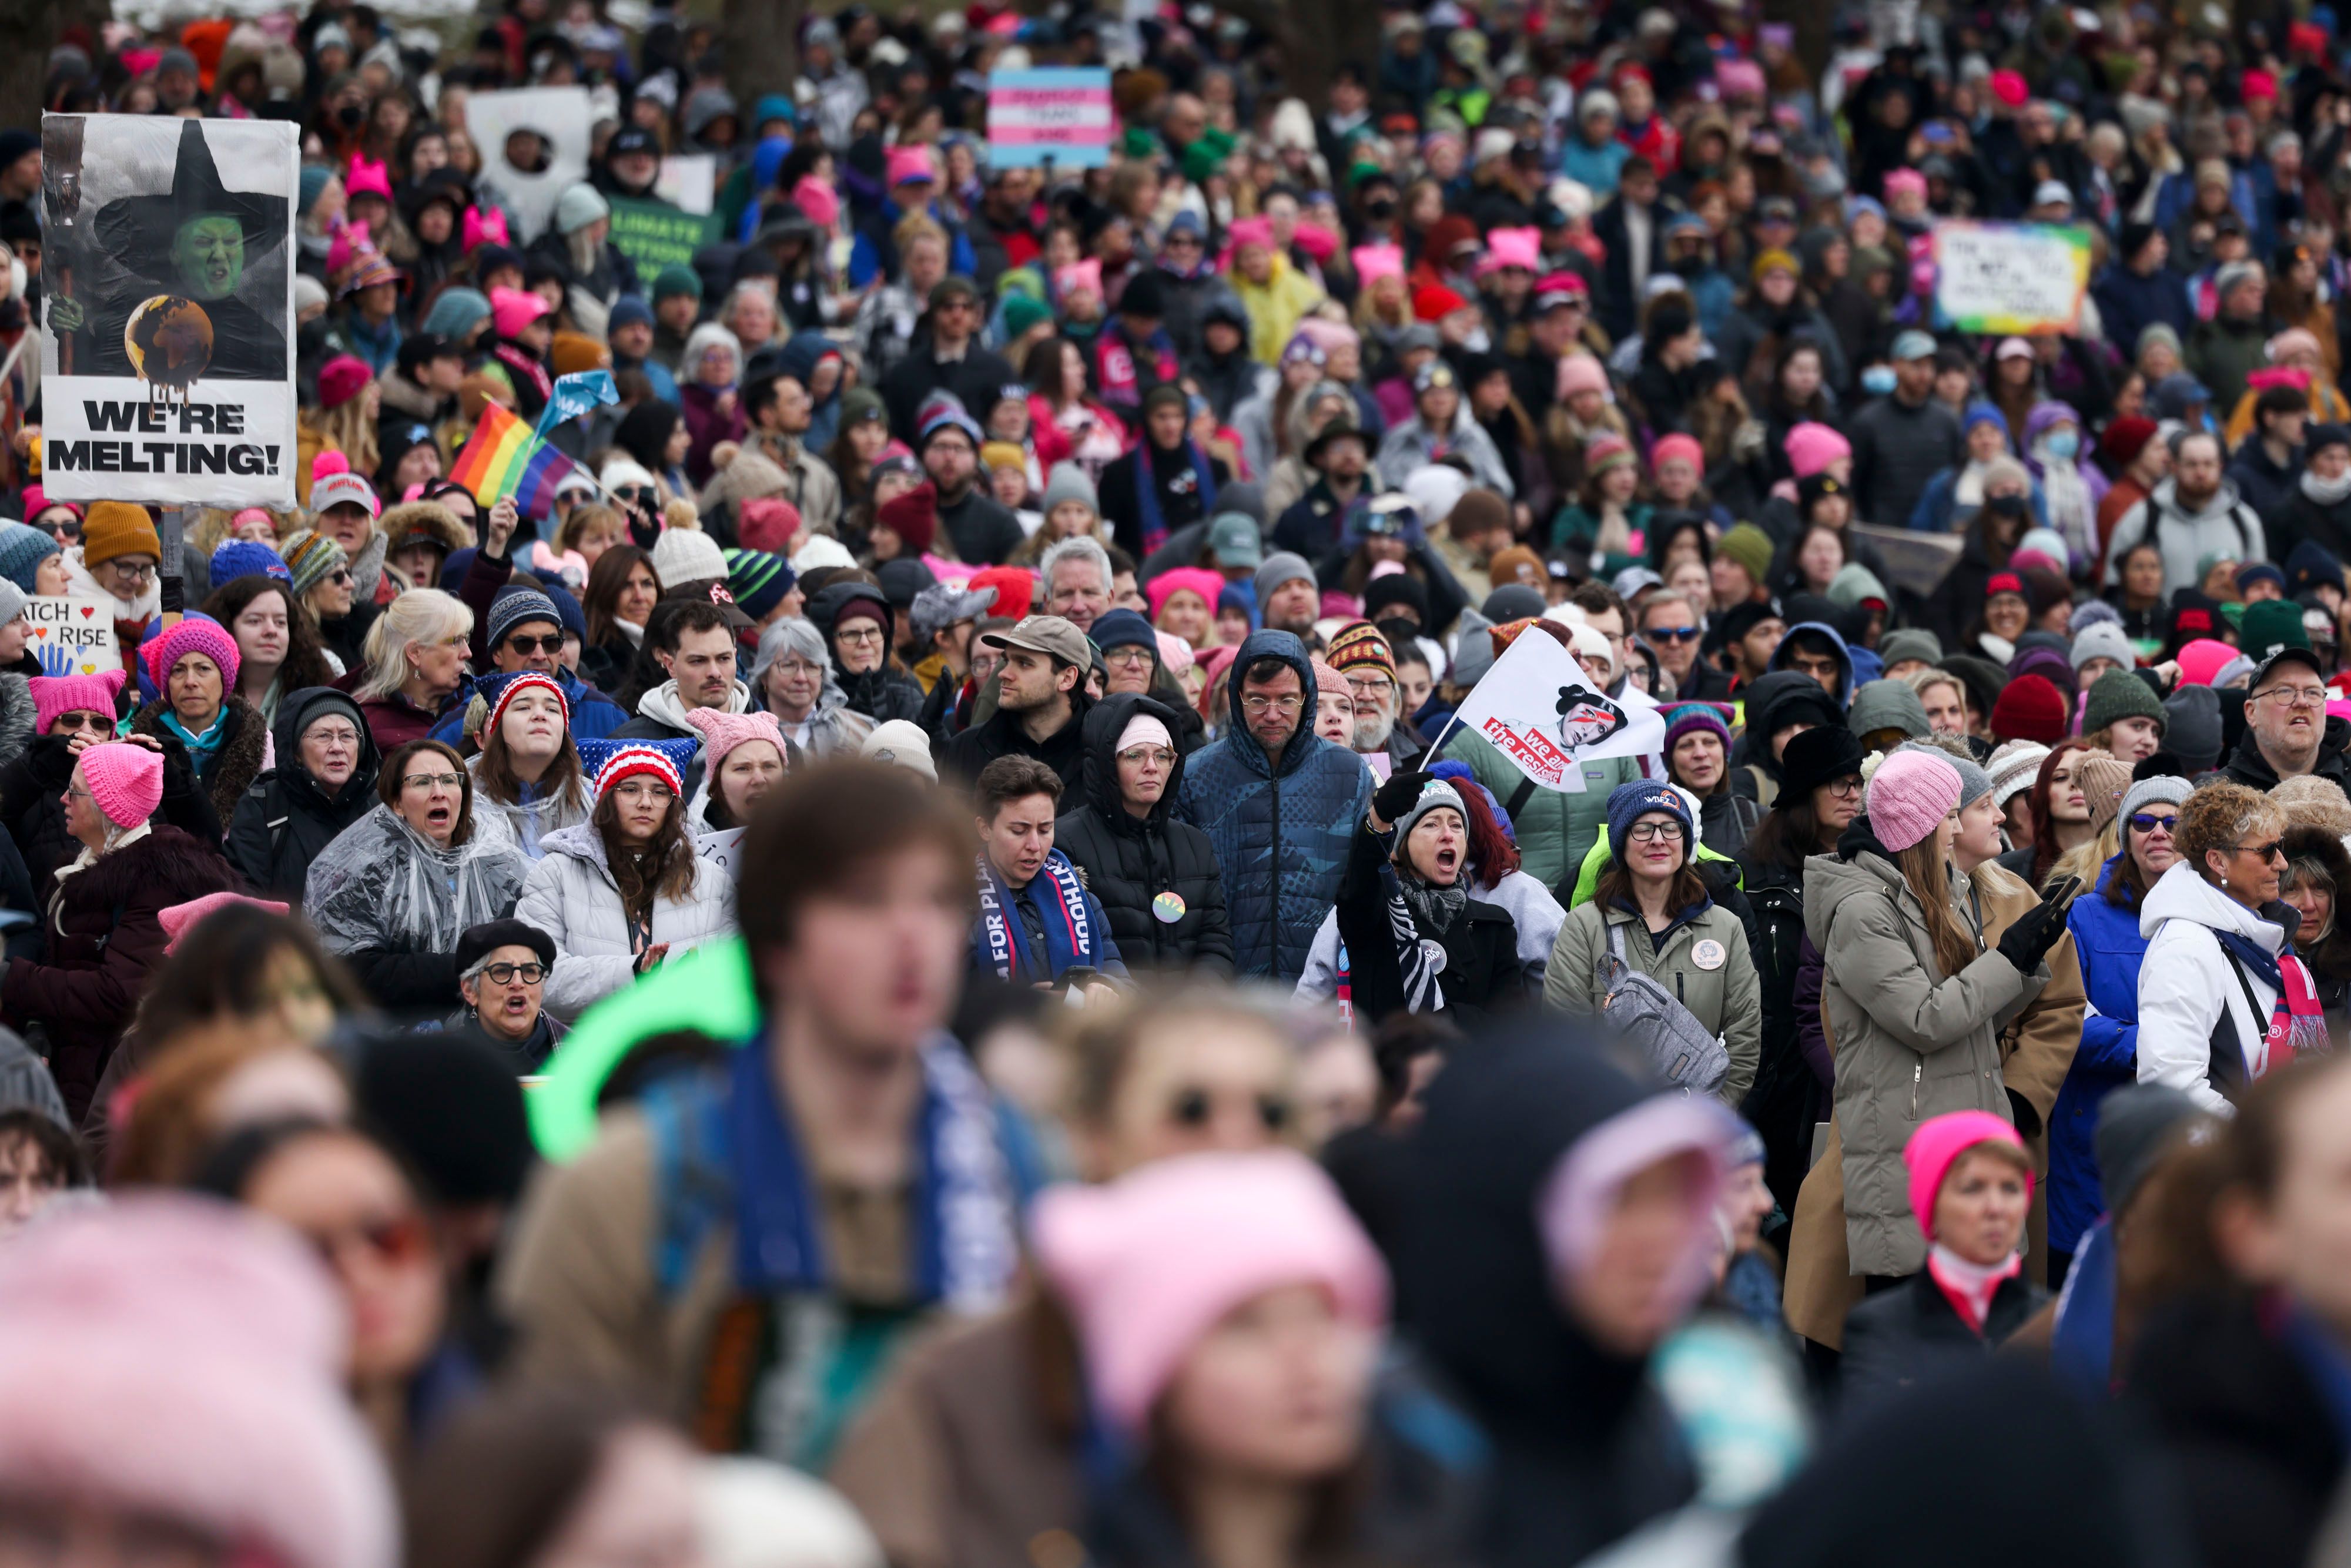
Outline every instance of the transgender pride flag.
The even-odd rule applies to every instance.
[[[1036,166],[1050,162],[1063,168],[1106,166],[1114,129],[1109,69],[1098,68],[1058,68],[997,71],[989,75],[987,118],[988,162],[991,167]]]

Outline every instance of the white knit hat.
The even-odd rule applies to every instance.
[[[683,583],[726,579],[728,571],[723,552],[714,538],[696,529],[671,528],[661,533],[651,553],[653,569],[664,591]]]
[[[2012,796],[2032,787],[2043,762],[2049,754],[2051,748],[2035,741],[2013,740],[2004,744],[1994,751],[1986,767],[1992,781],[1991,792],[1996,802],[2004,808]]]

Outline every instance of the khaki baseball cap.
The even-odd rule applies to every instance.
[[[1083,669],[1092,664],[1092,650],[1085,633],[1071,622],[1058,616],[1031,614],[1008,630],[984,633],[979,640],[984,646],[1030,651],[1049,655],[1062,664]]]

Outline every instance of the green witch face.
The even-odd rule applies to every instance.
[[[177,226],[171,252],[180,278],[188,294],[201,300],[221,299],[235,292],[245,267],[244,229],[236,216],[216,214],[200,214]]]

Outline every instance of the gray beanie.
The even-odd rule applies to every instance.
[[[1921,660],[1930,664],[1938,664],[1942,656],[1942,649],[1938,639],[1933,632],[1922,629],[1904,629],[1885,633],[1878,642],[1876,651],[1884,666],[1888,668],[1908,660]]]
[[[1933,730],[1919,695],[1906,682],[1883,678],[1862,685],[1855,694],[1848,711],[1847,727],[1856,737],[1865,737],[1875,730],[1897,727],[1913,739],[1929,735]]]
[[[2101,657],[2112,659],[2126,671],[2135,666],[2137,656],[2136,649],[2119,623],[2115,622],[2096,622],[2082,629],[2074,637],[2070,649],[2070,662],[2077,673],[2092,659]]]
[[[1455,622],[1455,643],[1447,679],[1463,691],[1474,686],[1490,668],[1496,656],[1488,632],[1493,623],[1475,609],[1463,609]]]
[[[2108,1212],[2122,1215],[2147,1175],[2181,1129],[2204,1115],[2193,1100],[2177,1089],[2153,1084],[2126,1084],[2113,1091],[2102,1101],[2094,1134],[2094,1149]]]
[[[610,204],[593,185],[583,182],[567,188],[558,199],[555,213],[555,227],[559,234],[569,235],[611,215]]]
[[[2159,803],[2184,804],[2196,788],[2189,779],[2176,776],[2155,776],[2136,781],[2123,796],[2118,815],[2126,819],[2147,805]]]
[[[46,1062],[15,1031],[0,1027],[0,1113],[28,1111],[43,1115],[69,1132],[74,1128],[63,1098]]]
[[[1929,752],[1950,764],[1959,774],[1963,782],[1959,805],[1963,809],[1991,791],[1993,786],[1991,775],[1967,754],[1965,742],[1955,737],[1948,747],[1938,739],[1907,742],[1895,749]]]
[[[1253,585],[1257,602],[1261,611],[1275,591],[1287,581],[1301,579],[1319,585],[1313,568],[1303,557],[1290,551],[1277,551],[1268,556],[1253,575]]]
[[[1425,786],[1417,798],[1400,816],[1395,825],[1397,847],[1400,851],[1417,821],[1429,811],[1439,807],[1450,808],[1462,817],[1466,828],[1467,812],[1461,796],[1452,784],[1443,779],[1435,779]]]
[[[2218,766],[2222,749],[2222,724],[2218,695],[2210,686],[2181,685],[2161,705],[2167,720],[2163,747],[2178,758],[2189,776],[2210,771]]]
[[[1081,502],[1100,518],[1100,506],[1096,486],[1084,469],[1073,461],[1064,460],[1054,465],[1048,476],[1040,508],[1044,517],[1050,517],[1055,507],[1065,502]]]

